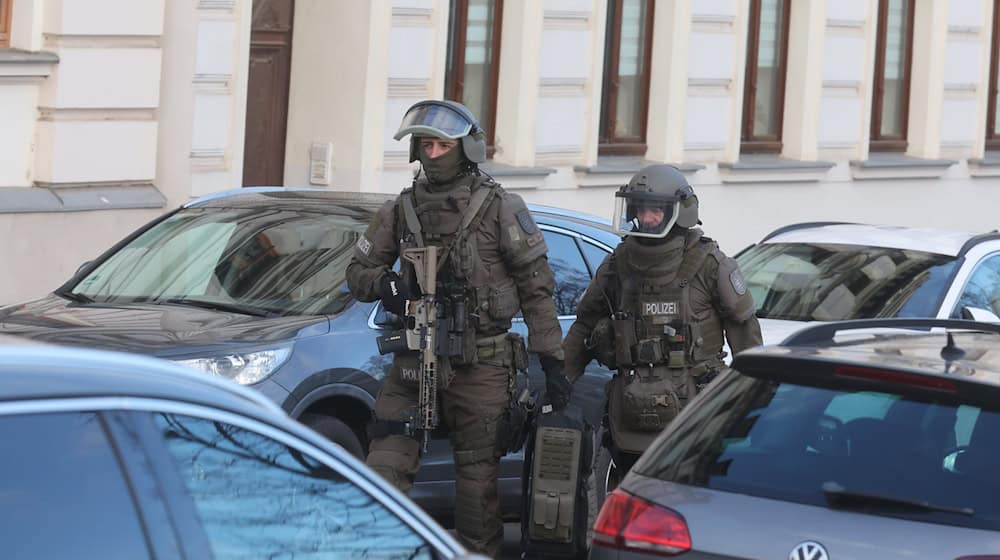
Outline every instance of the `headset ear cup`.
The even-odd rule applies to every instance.
[[[461,141],[463,152],[468,160],[473,163],[481,163],[486,161],[486,148],[485,135],[480,129],[472,134],[462,137]]]
[[[416,138],[411,135],[409,151],[409,162],[413,162],[419,159],[418,148],[418,143]]]

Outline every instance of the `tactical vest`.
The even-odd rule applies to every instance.
[[[480,247],[478,231],[480,224],[498,195],[499,186],[487,177],[464,177],[452,188],[441,193],[428,190],[425,183],[416,182],[413,188],[404,190],[400,197],[400,249],[428,244],[442,247],[438,278],[438,294],[446,294],[454,298],[462,298],[466,325],[471,326],[477,337],[495,336],[510,330],[511,320],[520,308],[516,285],[500,259],[499,239],[493,241],[495,247]]]
[[[691,282],[715,247],[712,241],[700,240],[692,246],[686,248],[682,261],[675,274],[650,274],[640,275],[629,269],[630,255],[624,246],[615,261],[620,285],[616,318],[614,322],[616,342],[616,358],[618,369],[639,366],[664,365],[671,369],[694,369],[695,376],[707,366],[721,366],[719,357],[724,345],[721,320],[716,313],[711,313],[705,320],[692,321],[689,288]]]
[[[618,382],[612,387],[611,398],[618,400],[614,408],[619,411],[624,428],[640,432],[659,432],[673,418],[694,394],[694,378],[709,369],[723,366],[720,357],[723,345],[721,320],[715,312],[702,321],[692,321],[690,297],[690,284],[716,246],[709,240],[699,239],[692,244],[685,243],[683,258],[673,274],[664,268],[638,275],[628,264],[634,258],[623,243],[616,254],[616,270],[619,281],[617,309],[614,320],[616,364],[619,370]]]

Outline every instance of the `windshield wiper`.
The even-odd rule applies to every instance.
[[[219,311],[229,312],[260,317],[273,317],[280,316],[280,313],[269,310],[233,303],[220,302],[187,298],[166,298],[148,301],[150,303],[160,305],[183,305]]]
[[[918,511],[951,513],[969,516],[975,516],[975,510],[968,507],[955,507],[932,504],[926,501],[854,491],[850,491],[835,481],[827,481],[822,484],[822,489],[829,504],[834,507],[855,508],[867,506],[880,506],[891,509],[913,510]]]
[[[80,303],[92,303],[95,301],[90,297],[80,293],[75,293],[68,290],[58,290],[53,293],[59,296],[72,301]]]

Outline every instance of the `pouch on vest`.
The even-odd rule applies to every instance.
[[[517,291],[516,285],[512,279],[506,279],[506,281],[501,281],[496,285],[490,287],[488,299],[488,309],[489,315],[494,322],[502,324],[509,321],[517,312],[520,308],[520,302]]]
[[[663,429],[678,413],[681,407],[674,385],[669,376],[670,375],[633,375],[624,377],[621,395],[622,401],[622,419],[627,429],[638,431],[657,432]]]
[[[593,434],[591,426],[587,423],[579,406],[571,404],[562,410],[536,416],[534,429],[529,437],[525,451],[523,484],[521,547],[524,557],[549,558],[578,558],[587,552],[592,505],[588,501],[588,481],[592,474]]]
[[[617,312],[613,320],[615,336],[615,354],[617,366],[622,367],[634,364],[635,360],[632,351],[636,344],[638,343],[636,331],[636,322],[628,313]]]
[[[417,388],[419,383],[421,364],[421,357],[419,351],[404,351],[395,354],[390,370],[390,378],[395,380],[404,387],[411,388]]]

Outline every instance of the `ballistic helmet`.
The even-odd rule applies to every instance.
[[[635,174],[627,185],[622,186],[616,193],[616,203],[613,218],[613,226],[618,234],[650,238],[664,238],[673,226],[687,229],[699,225],[698,212],[698,200],[683,174],[676,167],[665,164],[657,164],[645,167]],[[649,220],[661,215],[657,213],[662,211],[662,217],[654,223]]]
[[[407,134],[411,134],[409,162],[419,159],[418,142],[417,138],[426,136],[459,141],[465,158],[474,163],[483,163],[486,159],[486,140],[485,133],[470,110],[460,103],[454,101],[438,100],[424,100],[413,105],[407,110],[394,137],[397,141]]]

